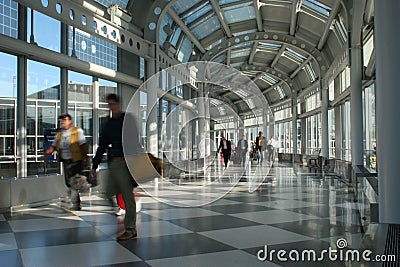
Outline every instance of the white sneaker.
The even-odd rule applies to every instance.
[[[124,209],[120,208],[119,208],[120,209],[116,212],[115,213],[116,216],[121,216],[126,214],[126,211]]]

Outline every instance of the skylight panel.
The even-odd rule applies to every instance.
[[[256,32],[258,31],[255,29],[250,29],[252,30],[248,30],[239,32],[232,33],[232,35],[236,37],[237,36],[243,35]]]
[[[219,0],[219,5],[223,5],[237,2],[242,1],[240,0]]]
[[[279,81],[278,80],[274,78],[267,74],[263,74],[261,77],[264,81],[271,85],[275,84]]]
[[[238,89],[240,90],[236,90],[235,93],[241,97],[244,98],[250,96],[248,95],[250,94],[242,89]]]
[[[280,44],[276,44],[270,43],[259,42],[257,48],[257,50],[267,52],[278,52],[281,47],[281,45]]]
[[[251,49],[241,49],[237,50],[233,50],[231,53],[231,58],[235,58],[240,57],[249,56],[251,51],[249,50]]]
[[[237,5],[222,7],[222,11],[225,21],[229,24],[242,21],[253,19],[256,17],[254,7],[252,2],[244,2],[246,3],[241,3]]]
[[[282,87],[282,85],[281,87],[280,85],[276,87],[275,90],[278,94],[280,98],[281,99],[282,99],[286,96]]]
[[[212,49],[212,48],[221,43],[226,40],[224,39],[226,38],[222,38],[220,39],[206,47],[205,49],[208,50]]]
[[[214,13],[211,13],[211,14],[202,19],[189,27],[192,32],[196,37],[196,38],[200,40],[216,31],[217,30],[221,28],[221,26],[217,17]]]
[[[317,78],[317,77],[313,68],[311,64],[306,64],[303,69],[304,69],[311,82],[315,81]]]
[[[310,8],[316,12],[323,15],[327,17],[329,16],[331,10],[333,10],[330,7],[323,4],[315,0],[302,0],[302,4],[303,4]]]
[[[186,25],[187,25],[198,19],[208,13],[208,12],[212,11],[212,6],[208,3],[210,2],[204,2],[204,3],[200,5],[194,9],[189,11],[190,12],[185,13],[182,19]]]
[[[306,57],[295,51],[287,47],[284,53],[288,58],[295,62],[299,64],[305,60],[306,60]]]
[[[95,0],[95,1],[104,6],[107,8],[114,4],[116,4],[124,8],[126,8],[129,0]]]
[[[172,9],[179,15],[190,9],[190,8],[194,6],[203,0],[178,0],[172,5]]]

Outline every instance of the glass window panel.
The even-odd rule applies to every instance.
[[[126,8],[129,1],[130,0],[95,0],[95,1],[108,8],[110,6],[114,4],[118,4],[120,6],[124,8]]]
[[[18,26],[18,5],[16,2],[9,0],[2,0],[4,1],[0,1],[0,34],[2,34],[6,35],[10,37],[17,38]]]
[[[223,7],[222,10],[224,17],[225,21],[229,24],[242,21],[253,19],[255,18],[255,10],[252,2],[245,2],[247,3],[243,3],[236,5],[227,7]]]
[[[93,96],[92,77],[86,75],[71,71],[68,71],[69,82],[68,85],[68,98],[70,102],[70,103],[81,102],[92,102],[93,100]]]
[[[35,135],[36,125],[36,109],[34,105],[28,105],[27,110],[27,135]]]
[[[108,81],[107,80],[99,79],[99,102],[102,103],[107,103],[106,97],[110,94],[116,94],[117,92],[117,83]],[[107,109],[109,108],[107,107],[106,107]]]
[[[86,137],[88,136],[92,136],[93,132],[92,117],[92,110],[90,109],[77,109],[76,112],[75,122],[75,126],[82,128]]]
[[[221,43],[224,41],[225,41],[225,37],[221,39],[220,39],[206,47],[205,49],[208,50],[212,49],[212,48]]]
[[[28,99],[36,99],[59,100],[60,71],[60,68],[30,60],[28,60]]]
[[[182,18],[183,22],[187,25],[198,19],[203,16],[209,12],[213,10],[211,5],[210,5],[208,1],[207,1],[196,7],[195,9],[191,10],[183,15]]]
[[[44,135],[44,130],[47,129],[52,129],[56,128],[56,108],[54,103],[52,107],[38,107],[38,135]]]
[[[178,51],[177,55],[177,59],[181,62],[185,62],[189,61],[191,55],[193,50],[193,44],[187,36],[185,36]]]
[[[275,90],[278,94],[280,98],[281,99],[282,99],[286,96],[282,87],[281,86],[277,86],[275,89]]]
[[[250,55],[251,49],[242,49],[238,50],[233,50],[231,53],[231,58],[243,57],[248,56]]]
[[[11,137],[5,137],[2,141],[4,140],[4,150],[1,152],[3,152],[5,156],[13,156],[14,154],[14,146],[15,138]]]
[[[329,84],[329,101],[333,101],[335,97],[334,88],[334,78]]]
[[[171,31],[172,19],[167,12],[166,12],[162,18],[160,25],[159,37],[159,41],[160,45],[163,45],[165,41],[166,41],[168,37],[168,32],[167,34],[166,29]]]
[[[213,15],[208,16],[200,21],[191,26],[190,29],[197,39],[203,39],[203,38],[221,28],[221,26],[217,17],[215,14],[211,14]]]
[[[72,50],[75,43],[75,53],[78,59],[86,61],[105,67],[115,70],[117,70],[117,46],[107,41],[97,37],[78,29],[75,30],[75,41],[73,38],[73,29],[70,25],[68,28],[68,42],[69,54],[72,54]]]
[[[28,22],[27,31],[27,37],[28,43],[34,36],[34,41],[40,46],[60,53],[61,33],[61,22],[45,15],[34,10],[34,23],[33,36],[31,34],[31,13],[29,8],[27,13],[28,17],[27,22]]]
[[[233,36],[238,36],[247,34],[256,32],[258,30],[254,29],[250,29],[252,30],[248,30],[239,32],[232,33]]]
[[[242,1],[240,0],[219,0],[219,5],[223,5],[232,3]]]
[[[172,45],[174,45],[176,48],[177,44],[177,43],[182,32],[181,28],[176,28],[171,38],[171,41],[170,41]]]
[[[16,74],[17,58],[14,56],[10,55],[0,52],[0,60],[1,64],[0,69],[0,87],[1,89],[0,94],[0,98],[15,98],[17,95],[17,78]]]
[[[178,0],[172,5],[172,9],[178,14],[181,14],[197,4],[198,3],[204,0]]]
[[[374,46],[373,39],[373,33],[370,38],[366,41],[363,47],[363,56],[364,66],[367,67],[371,57]]]
[[[1,98],[0,99],[0,135],[14,135],[15,118],[14,113],[15,115],[15,110],[14,105],[2,105],[1,103],[3,102]]]
[[[331,9],[330,7],[323,4],[315,0],[304,0],[301,2],[315,11],[325,16],[329,16]]]
[[[278,82],[278,80],[269,75],[264,73],[262,76],[262,79],[271,85],[272,85]]]

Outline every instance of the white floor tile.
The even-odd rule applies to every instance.
[[[14,234],[12,233],[3,233],[5,234],[0,234],[0,251],[18,249]]]
[[[241,249],[261,246],[300,241],[311,240],[312,238],[294,233],[274,227],[266,225],[262,225],[260,226],[256,226],[237,228],[220,230],[212,231],[200,232],[200,234],[221,242],[232,246]]]
[[[221,215],[221,213],[214,212],[199,208],[176,208],[176,209],[154,210],[142,211],[142,212],[152,216],[160,218],[164,220],[177,219],[188,218],[197,217],[210,216],[217,215]]]
[[[76,244],[57,246],[23,249],[20,250],[21,255],[24,266],[28,267],[55,266],[68,266],[81,267],[111,264],[140,261],[141,259],[115,241],[107,241],[101,242]]]
[[[243,213],[229,214],[232,216],[252,221],[264,224],[271,224],[278,223],[291,222],[303,220],[318,219],[318,217],[314,216],[306,215],[294,212],[283,210],[268,210],[270,211],[249,212]]]
[[[83,227],[90,227],[91,225],[81,220],[70,219],[48,218],[43,219],[38,219],[16,220],[10,221],[8,222],[10,226],[14,232],[37,231],[45,230],[60,229],[70,228]]]
[[[148,222],[142,222],[137,225],[138,238],[150,237],[163,236],[167,235],[180,234],[191,233],[193,232],[189,230],[168,222],[164,221],[152,221]]]
[[[238,250],[233,251],[227,251],[214,253],[210,253],[190,256],[179,257],[163,259],[151,260],[145,262],[154,267],[173,267],[180,266],[203,267],[205,266],[210,267],[218,267],[222,266],[239,267],[247,266],[262,267],[271,267],[280,266],[270,262],[263,262],[258,260],[256,255],[253,256],[248,253]]]

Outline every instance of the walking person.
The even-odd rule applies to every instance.
[[[258,151],[259,155],[259,162],[261,166],[264,158],[264,152],[266,149],[267,144],[267,140],[265,136],[264,138],[262,131],[260,131],[258,136],[256,138],[256,150]]]
[[[241,158],[241,166],[245,167],[246,161],[247,152],[248,148],[248,142],[245,135],[243,135],[241,140],[238,143],[238,147],[237,147],[239,154]]]
[[[59,155],[59,160],[63,163],[64,171],[65,183],[68,188],[68,195],[72,205],[67,209],[74,211],[80,210],[82,209],[79,191],[75,187],[71,185],[71,181],[74,176],[81,173],[85,167],[89,167],[88,154],[88,146],[85,139],[83,130],[80,128],[72,125],[72,117],[68,114],[64,114],[59,117],[61,121],[62,128],[58,131],[52,145],[44,152],[45,156],[50,156],[55,150]]]
[[[131,174],[125,161],[122,140],[124,119],[129,125],[131,141],[125,149],[125,155],[127,151],[132,151],[132,147],[139,150],[140,149],[139,140],[139,133],[134,119],[132,115],[122,112],[119,97],[115,94],[111,94],[107,96],[108,106],[111,112],[111,117],[105,125],[101,133],[98,148],[92,162],[92,172],[95,172],[101,162],[103,155],[107,149],[109,175],[106,182],[106,197],[113,203],[112,198],[117,194],[121,193],[125,206],[125,215],[124,224],[125,232],[118,237],[117,240],[127,240],[137,237],[136,224],[136,204],[133,189],[138,186]]]
[[[274,161],[275,157],[275,152],[278,145],[278,143],[275,139],[274,136],[271,136],[270,140],[269,140],[267,145],[268,155],[268,161]]]
[[[222,137],[218,148],[217,151],[217,156],[220,150],[221,150],[223,155],[224,161],[225,169],[227,168],[228,162],[230,158],[231,152],[231,142],[224,137]]]

